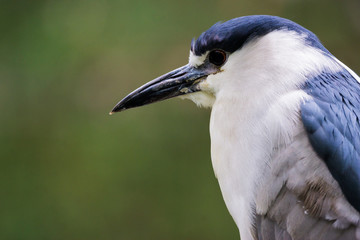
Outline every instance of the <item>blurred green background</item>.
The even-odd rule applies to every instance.
[[[316,33],[330,51],[356,72],[360,73],[360,0],[329,0],[325,1],[275,0],[268,1],[252,0],[222,0],[190,1],[158,0],[154,1],[106,0],[91,1],[79,0],[54,0],[8,1],[0,0],[0,132],[0,239],[238,239],[238,231],[226,209],[211,166],[208,127],[210,110],[198,109],[192,102],[175,99],[114,115],[110,117],[108,113],[118,100],[143,83],[187,62],[191,39],[218,21],[249,14],[270,14],[290,18]]]

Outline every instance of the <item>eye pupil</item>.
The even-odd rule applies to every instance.
[[[226,53],[224,51],[218,50],[213,50],[215,51],[211,51],[209,55],[209,62],[217,66],[221,66],[226,60]]]

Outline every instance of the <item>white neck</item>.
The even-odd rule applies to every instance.
[[[254,212],[256,207],[255,197],[258,185],[269,161],[274,147],[278,144],[285,144],[293,137],[288,135],[289,129],[294,128],[295,122],[299,120],[298,111],[301,101],[308,97],[299,87],[310,73],[317,74],[326,67],[335,71],[340,69],[340,65],[330,57],[324,55],[320,50],[310,47],[304,43],[304,36],[286,31],[274,31],[246,45],[240,50],[231,54],[227,62],[222,68],[223,72],[208,77],[202,84],[203,92],[189,96],[197,105],[212,106],[210,125],[212,163],[226,204],[240,231],[242,240],[253,239],[250,231]],[[193,56],[191,61],[196,62]]]

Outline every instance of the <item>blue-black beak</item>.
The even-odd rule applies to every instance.
[[[189,93],[192,93],[200,90],[198,84],[203,78],[212,73],[212,71],[201,66],[197,68],[189,65],[185,65],[153,80],[140,87],[128,95],[118,103],[116,105],[110,113],[111,114],[132,108],[137,107],[156,102],[171,98]]]

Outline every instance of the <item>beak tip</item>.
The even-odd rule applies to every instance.
[[[123,111],[127,109],[125,106],[119,104],[115,106],[109,113],[109,115],[112,115],[118,112],[119,112]]]

